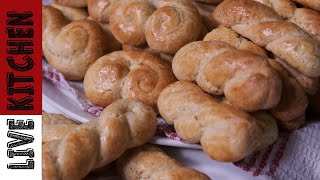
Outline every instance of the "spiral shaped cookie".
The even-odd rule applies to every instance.
[[[204,27],[202,23],[201,18],[197,10],[190,1],[184,0],[133,0],[129,1],[120,1],[113,10],[110,17],[110,23],[112,31],[116,38],[123,44],[135,46],[143,45],[147,42],[151,48],[159,52],[170,53],[174,53],[184,45],[190,42],[197,40],[201,37]]]
[[[117,161],[117,168],[119,173],[124,180],[140,180],[144,179],[161,180],[159,179],[168,180],[186,179],[199,180],[209,180],[210,178],[206,175],[196,170],[190,168],[186,168],[180,165],[181,164],[166,154],[159,148],[155,146],[149,145],[145,145],[140,147],[129,150],[122,155]]]
[[[241,159],[255,151],[262,149],[273,143],[277,139],[278,131],[276,121],[270,116],[262,112],[251,115],[230,105],[219,102],[217,99],[203,92],[199,86],[187,81],[179,81],[170,85],[163,90],[159,97],[158,104],[159,112],[168,124],[173,124],[180,137],[191,143],[200,143],[205,153],[214,160],[229,162],[237,161]]]
[[[260,3],[249,0],[226,0],[218,5],[213,14],[214,18],[220,23],[225,26],[230,27],[238,33],[270,51],[275,55],[287,62],[291,66],[305,75],[309,77],[316,77],[320,76],[320,45],[314,40],[304,31],[296,25],[290,22],[283,21],[281,17],[274,11],[270,8]]]
[[[108,44],[109,37],[106,36],[99,24],[89,20],[80,20],[69,23],[60,11],[50,6],[43,6],[43,38],[42,42],[44,55],[50,65],[51,65],[61,72],[67,80],[81,80],[84,76],[89,66],[97,59],[111,50],[112,44]]]
[[[156,109],[156,102],[161,91],[168,85],[175,81],[175,78],[170,67],[158,57],[149,53],[141,51],[117,51],[99,58],[88,70],[84,79],[84,88],[87,98],[93,103],[102,107],[106,107],[117,99],[126,98],[133,98],[141,100]]]
[[[152,138],[156,129],[156,115],[150,106],[136,100],[119,100],[106,108],[98,119],[79,126],[78,128],[68,134],[62,139],[45,143],[42,148],[42,176],[44,180],[50,179],[73,180],[78,180],[83,178],[92,170],[108,164],[118,158],[128,149],[142,145]]]
[[[55,2],[64,6],[76,7],[79,8],[86,7],[87,5],[87,0],[53,0],[53,2]]]
[[[234,47],[223,42],[217,41],[200,41],[190,43],[182,48],[175,54],[172,65],[173,71],[176,77],[181,80],[195,81],[202,89],[208,93],[216,95],[222,95],[224,94],[231,104],[245,111],[253,111],[272,108],[278,104],[281,97],[282,82],[278,74],[268,63],[266,58],[247,51],[238,50]]]

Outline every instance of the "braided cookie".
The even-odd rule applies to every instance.
[[[65,135],[69,133],[70,130],[74,129],[79,126],[77,123],[71,120],[60,114],[57,114],[42,112],[42,143],[48,142],[54,140],[60,139],[64,137]]]
[[[156,56],[146,52],[140,51],[117,51],[99,58],[88,70],[84,79],[84,88],[87,98],[93,103],[102,107],[106,107],[117,99],[126,98],[133,98],[138,99],[150,105],[156,109],[156,102],[161,91],[168,85],[176,80],[170,67],[161,59]]]
[[[320,48],[319,44],[300,28],[296,25],[290,22],[283,21],[281,17],[274,11],[270,8],[260,3],[249,0],[226,0],[218,5],[213,14],[214,18],[220,23],[225,26],[230,27],[238,33],[270,51],[275,55],[282,59],[291,66],[308,77],[316,77],[320,76]]]
[[[89,20],[84,20],[72,21],[70,24],[68,21],[59,10],[49,6],[44,6],[42,10],[43,14],[43,31],[42,29],[43,38],[42,42],[44,55],[50,65],[51,65],[61,72],[68,80],[81,80],[84,76],[89,66],[97,59],[112,49],[112,44],[108,44],[109,37],[106,36],[99,24]]]
[[[274,142],[277,138],[278,132],[276,121],[270,116],[262,112],[251,115],[232,106],[224,103],[220,103],[217,99],[203,92],[199,86],[187,81],[179,81],[170,85],[163,90],[159,97],[158,104],[158,108],[160,113],[167,123],[173,124],[180,137],[191,143],[200,143],[205,153],[210,157],[215,160],[227,162],[232,162],[237,161],[258,150],[265,148]]]
[[[210,178],[206,175],[196,170],[189,168],[184,167],[178,162],[174,159],[170,157],[166,154],[159,148],[155,146],[149,145],[145,145],[140,147],[128,150],[118,159],[116,163],[118,171],[121,176],[123,180],[142,180],[146,179],[159,180],[161,179],[166,180],[176,180],[180,179],[182,180],[186,179],[199,180],[209,180]]]
[[[61,11],[66,18],[71,21],[79,20],[84,19],[86,19],[88,17],[88,13],[87,13],[86,9],[82,8],[78,8],[66,6],[63,6],[59,4],[55,3],[51,3],[50,6],[55,8]]]
[[[245,111],[253,111],[265,109],[269,109],[275,106],[279,103],[281,96],[282,83],[280,78],[276,71],[269,65],[266,58],[247,51],[238,50],[234,47],[223,42],[217,41],[199,41],[190,43],[182,48],[175,54],[172,65],[173,71],[176,77],[180,80],[196,81],[201,88],[208,93],[216,95],[222,95],[224,94],[231,104]]]
[[[147,42],[148,46],[158,52],[170,53],[174,53],[187,43],[200,39],[205,28],[201,21],[201,17],[191,1],[185,0],[131,0],[129,1],[119,1],[113,9],[110,18],[110,23],[112,32],[119,41],[123,44],[134,46],[139,46],[143,45]]]
[[[302,29],[306,31],[306,32],[320,43],[320,13],[316,11],[310,9],[304,8],[297,8],[295,4],[290,0],[254,0],[261,3],[271,8],[281,16],[282,18],[287,19],[291,22],[295,23],[297,25]]]
[[[53,2],[60,4],[64,6],[68,6],[73,7],[82,8],[87,6],[87,0],[53,0]]]
[[[291,130],[296,129],[302,125],[305,121],[305,111],[307,107],[308,103],[307,97],[303,89],[296,80],[290,77],[288,73],[280,63],[274,60],[269,59],[269,64],[281,75],[282,83],[283,88],[280,102],[277,106],[273,107],[271,111],[272,115],[277,118],[279,124],[285,129]],[[266,52],[260,47],[242,37],[232,30],[223,26],[219,26],[218,28],[207,34],[204,40],[210,41],[211,40],[218,40],[232,45],[242,50],[247,50],[258,54],[267,57]]]
[[[155,132],[156,128],[156,115],[151,107],[139,101],[133,100],[120,100],[105,108],[101,115],[97,120],[81,125],[73,131],[69,133],[62,139],[45,143],[42,149],[42,175],[44,180],[52,179],[71,180],[78,180],[84,178],[90,171],[108,164],[121,156],[127,149],[139,146],[151,139]]]

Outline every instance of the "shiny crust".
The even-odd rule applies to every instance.
[[[112,31],[116,38],[123,44],[135,46],[140,46],[146,43],[153,49],[158,52],[169,53],[174,53],[184,45],[190,42],[200,39],[203,31],[204,25],[202,24],[201,17],[196,9],[190,1],[186,0],[133,0],[131,1],[119,1],[113,9],[110,18],[110,23]]]
[[[77,123],[70,119],[60,114],[58,114],[42,112],[42,143],[48,142],[53,140],[57,140],[62,138],[68,134],[71,130],[76,128],[78,126]]]
[[[195,81],[202,89],[208,93],[216,95],[222,95],[224,94],[231,104],[245,111],[253,111],[265,109],[269,109],[275,106],[279,103],[281,96],[281,92],[282,86],[280,77],[277,73],[268,63],[266,58],[247,51],[238,50],[234,47],[223,42],[217,41],[199,41],[197,42],[193,42],[183,47],[175,54],[172,65],[173,71],[176,77],[181,80]]]
[[[211,180],[208,176],[196,170],[189,168],[184,167],[178,162],[174,159],[170,157],[166,154],[159,148],[155,146],[149,145],[145,145],[140,147],[129,150],[125,153],[118,159],[116,163],[118,171],[121,176],[123,180],[142,180],[146,179],[159,180],[161,179],[166,180],[182,180],[186,179],[199,180]]]
[[[306,94],[301,86],[297,81],[297,80],[290,77],[287,71],[280,63],[275,60],[269,60],[269,62],[273,68],[277,70],[281,76],[283,85],[282,95],[280,103],[275,107],[270,110],[271,114],[276,118],[278,123],[281,128],[288,130],[293,130],[297,129],[302,126],[305,122],[305,112],[308,105],[308,99]]]
[[[297,81],[289,76],[289,73],[280,63],[273,59],[269,59],[269,64],[281,75],[282,83],[283,88],[280,103],[271,110],[272,115],[277,118],[278,124],[280,124],[282,128],[290,130],[296,129],[305,123],[305,119],[299,117],[305,117],[305,111],[308,104],[307,97],[303,89]],[[256,53],[258,52],[260,55],[267,57],[266,52],[261,48],[250,41],[242,37],[232,30],[223,26],[219,26],[219,28],[213,30],[212,32],[208,33],[204,40],[219,40],[225,42],[234,46],[238,49],[247,50]],[[302,78],[297,77],[297,79],[302,80]],[[260,52],[265,52],[261,54]]]
[[[87,0],[88,2],[88,10],[89,14],[93,19],[94,20],[101,23],[107,23],[109,22],[109,18],[111,11],[115,4],[118,0]]]
[[[168,85],[176,80],[170,67],[161,59],[156,56],[146,52],[140,51],[117,51],[99,58],[88,70],[84,79],[84,88],[87,98],[93,103],[104,108],[116,100],[123,98],[132,98],[141,100],[156,109],[156,102],[161,91]]]
[[[225,27],[220,25],[218,28],[214,29],[210,32],[204,37],[203,41],[221,41],[229,44],[237,48],[237,49],[250,51],[257,54],[261,56],[268,57],[266,52],[264,49],[239,35],[239,34],[229,28]]]
[[[66,18],[71,21],[79,20],[84,19],[86,19],[88,17],[88,13],[87,13],[86,9],[82,8],[78,8],[66,6],[63,6],[57,3],[52,3],[49,5],[61,11]]]
[[[151,107],[139,101],[133,100],[119,100],[106,108],[98,119],[79,126],[73,131],[69,133],[62,139],[45,143],[42,148],[42,178],[45,180],[51,179],[72,180],[78,180],[84,178],[90,171],[108,164],[121,156],[127,149],[139,146],[151,139],[155,132],[156,128],[156,115]]]
[[[199,86],[187,81],[179,81],[170,85],[163,90],[159,97],[158,104],[158,108],[160,113],[167,123],[174,125],[175,128],[180,137],[191,143],[200,143],[205,153],[210,157],[215,160],[227,162],[232,162],[237,161],[258,150],[265,148],[276,140],[278,133],[276,121],[270,116],[262,112],[251,115],[232,106],[224,103],[220,103],[217,99],[203,92]]]
[[[284,60],[291,66],[305,75],[309,77],[316,77],[320,76],[320,48],[319,44],[300,28],[296,25],[290,22],[282,21],[282,18],[274,11],[270,8],[260,3],[249,0],[226,0],[217,6],[213,14],[214,18],[223,25],[230,27],[238,33],[259,45],[264,47],[280,58]]]
[[[298,3],[311,8],[315,10],[320,11],[320,0],[292,0]]]
[[[87,6],[87,0],[53,0],[53,2],[60,4],[64,6],[68,6],[73,7],[82,8]]]
[[[305,8],[297,8],[295,3],[294,3],[290,0],[254,0],[261,3],[271,8],[279,14],[282,18],[287,19],[291,22],[296,24],[297,25],[302,29],[308,33],[316,40],[320,43],[320,13],[314,10],[309,9]]]
[[[59,71],[69,80],[81,80],[84,76],[89,66],[98,58],[110,51],[112,44],[106,41],[108,38],[98,24],[93,21],[87,20],[79,20],[69,23],[60,11],[50,6],[43,6],[42,13],[43,21],[42,30],[43,38],[42,43],[44,56],[45,56],[49,64]]]

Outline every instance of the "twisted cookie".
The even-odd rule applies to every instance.
[[[61,72],[68,80],[81,80],[84,76],[87,69],[94,61],[112,49],[112,44],[108,44],[108,39],[99,25],[93,21],[87,20],[80,20],[69,23],[68,21],[59,10],[49,6],[44,6],[42,11],[43,13],[43,38],[42,42],[44,55],[50,65],[51,65]]]
[[[156,115],[151,107],[139,101],[133,100],[119,100],[106,108],[98,119],[82,125],[69,133],[62,139],[45,143],[42,149],[42,175],[43,179],[79,180],[86,176],[91,170],[101,167],[115,160],[124,152],[128,149],[144,144],[154,135],[156,128]]]
[[[270,8],[260,3],[249,0],[226,0],[218,5],[213,14],[214,18],[220,23],[225,26],[230,27],[238,33],[270,51],[275,55],[282,59],[291,66],[305,75],[309,77],[316,77],[320,76],[320,45],[306,33],[296,25],[290,22],[283,21],[281,17],[274,11]]]
[[[251,115],[240,110],[228,104],[221,103],[215,98],[203,92],[200,87],[190,82],[184,81],[179,81],[170,85],[163,90],[159,97],[158,104],[158,108],[160,113],[167,123],[173,124],[180,137],[191,143],[196,143],[200,142],[205,153],[214,160],[229,162],[237,161],[241,159],[255,151],[262,149],[273,143],[277,139],[278,131],[276,121],[270,116],[262,112]]]
[[[135,46],[139,46],[148,43],[149,47],[159,52],[170,53],[174,53],[184,45],[190,42],[197,40],[201,37],[204,27],[202,23],[201,18],[197,10],[190,1],[186,0],[132,0],[130,1],[119,1],[113,9],[110,18],[110,23],[112,31],[116,38],[123,44]]]
[[[266,58],[247,51],[238,50],[235,48],[223,42],[215,41],[199,41],[190,43],[182,48],[175,54],[172,65],[173,71],[176,77],[180,80],[196,81],[201,88],[208,93],[218,95],[224,94],[231,104],[245,111],[254,111],[264,109],[269,109],[277,105],[281,97],[281,91],[282,87],[281,80],[276,71],[274,71],[268,63]]]
[[[117,161],[117,168],[123,180],[135,180],[150,179],[155,180],[159,179],[168,180],[186,179],[199,180],[209,180],[210,178],[206,175],[196,170],[189,168],[182,167],[176,160],[172,158],[167,155],[159,148],[155,146],[149,145],[145,145],[140,147],[129,150],[120,157]]]
[[[133,98],[141,100],[156,109],[156,104],[159,94],[166,86],[175,81],[175,78],[169,66],[158,57],[149,53],[140,51],[117,51],[99,58],[88,70],[84,79],[84,88],[87,98],[93,103],[101,107],[105,107],[118,99],[125,98]]]
[[[310,9],[304,8],[297,8],[295,4],[290,0],[254,0],[261,3],[271,8],[281,16],[282,18],[287,19],[291,22],[295,23],[297,25],[311,36],[320,43],[320,13],[316,11]]]
[[[272,59],[269,59],[269,64],[280,74],[282,81],[282,92],[281,99],[278,105],[277,105],[271,109],[271,114],[277,118],[279,125],[283,128],[288,130],[292,130],[296,129],[302,125],[305,121],[305,113],[308,103],[307,97],[303,89],[295,79],[289,76],[289,74],[283,66],[278,62]],[[262,56],[267,57],[266,51],[260,47],[242,37],[232,30],[222,26],[220,26],[209,33],[208,33],[204,39],[208,41],[217,40],[230,44],[234,46],[238,49],[252,51],[250,52],[256,53]]]

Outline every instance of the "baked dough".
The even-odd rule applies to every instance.
[[[124,99],[131,98],[138,99],[152,106],[156,111],[156,102],[161,91],[168,85],[175,81],[176,81],[171,69],[163,60],[156,56],[146,52],[140,51],[118,51],[106,55],[98,59],[88,70],[84,79],[84,88],[87,98],[93,103],[99,106],[104,107],[119,99],[124,98]]]
[[[264,47],[278,57],[282,59],[291,66],[307,76],[312,78],[320,76],[320,45],[304,31],[293,23],[285,21],[274,11],[270,8],[260,3],[250,0],[226,0],[218,5],[213,14],[214,18],[220,23],[225,26],[230,27],[238,33],[254,42],[254,43]]]
[[[183,46],[188,43],[202,38],[202,33],[205,28],[201,21],[201,17],[191,1],[181,0],[134,0],[130,1],[118,1],[115,8],[113,8],[109,19],[112,31],[115,36],[122,44],[134,46],[140,46],[146,44],[150,47],[158,52],[168,53],[173,54]]]
[[[97,120],[89,122],[79,126],[73,131],[69,133],[62,139],[45,143],[42,147],[42,178],[45,180],[53,179],[66,180],[78,180],[84,178],[90,171],[108,164],[120,157],[127,149],[143,145],[152,138],[156,130],[156,115],[151,107],[137,100],[126,100],[122,99],[105,108],[100,116]]]
[[[271,144],[277,139],[278,131],[276,121],[268,114],[260,112],[251,115],[232,106],[221,102],[217,99],[207,94],[197,85],[187,81],[178,81],[166,87],[159,96],[158,105],[159,112],[168,124],[174,125],[179,136],[190,143],[200,143],[205,153],[211,158],[215,160],[227,162],[234,162],[239,160],[254,152],[265,148]]]
[[[84,76],[89,66],[97,59],[113,49],[111,44],[107,41],[109,39],[103,31],[101,27],[96,22],[89,20],[80,20],[69,22],[59,10],[49,6],[43,6],[42,13],[42,32],[43,36],[42,43],[43,53],[48,63],[59,71],[69,80],[81,80]]]
[[[182,48],[175,54],[172,65],[173,71],[178,80],[194,81],[207,93],[215,95],[222,95],[224,94],[231,104],[245,111],[255,111],[265,109],[269,109],[275,106],[279,103],[281,97],[282,83],[278,74],[268,63],[267,58],[248,51],[238,50],[234,47],[226,43],[219,41],[199,41],[190,43]]]
[[[149,145],[145,145],[137,148],[130,149],[119,158],[116,163],[118,171],[121,176],[123,180],[144,180],[148,179],[153,180],[183,180],[187,179],[198,180],[211,180],[208,176],[196,170],[189,168],[184,167],[178,162],[174,159],[165,154],[161,149],[155,146]]]

